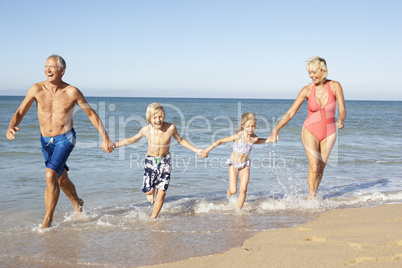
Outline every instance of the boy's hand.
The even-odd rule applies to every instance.
[[[197,153],[201,158],[205,158],[208,157],[208,150],[207,152],[204,148],[203,150],[201,150]]]
[[[101,147],[103,151],[106,151],[104,152],[109,153],[113,151],[115,147],[114,143],[109,139],[106,142],[105,139],[102,143]]]

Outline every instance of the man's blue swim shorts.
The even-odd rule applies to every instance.
[[[71,130],[63,134],[53,137],[43,137],[41,134],[41,149],[45,159],[45,163],[46,167],[52,169],[58,173],[58,178],[63,174],[64,168],[68,171],[69,169],[66,164],[66,162],[75,145],[76,139],[76,133],[73,128]]]

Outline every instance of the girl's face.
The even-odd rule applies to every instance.
[[[162,127],[164,120],[165,115],[164,114],[163,110],[160,110],[151,118],[151,122],[152,126],[156,129],[160,129]]]
[[[245,122],[243,126],[243,130],[249,135],[252,135],[254,132],[256,128],[257,123],[256,119],[249,119],[249,120]]]

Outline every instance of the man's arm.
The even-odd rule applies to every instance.
[[[10,140],[16,139],[15,138],[16,131],[20,131],[19,125],[26,114],[30,108],[35,99],[35,95],[37,91],[37,85],[34,85],[29,89],[27,94],[17,110],[10,120],[9,126],[6,133],[6,137]]]
[[[86,114],[101,135],[102,139],[102,143],[101,147],[105,152],[110,153],[114,148],[113,142],[110,140],[107,134],[103,124],[97,114],[88,103],[85,98],[83,94],[77,89],[75,89],[76,98],[76,102],[79,106]]]

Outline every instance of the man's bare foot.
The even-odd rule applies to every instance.
[[[41,227],[40,228],[40,229],[44,229],[52,227],[51,226],[51,220],[44,219],[44,220]]]
[[[83,210],[84,201],[82,199],[78,198],[78,206],[75,207],[75,212],[78,213],[82,212]]]
[[[232,195],[229,190],[228,188],[227,192],[227,196],[229,197],[233,196]]]

